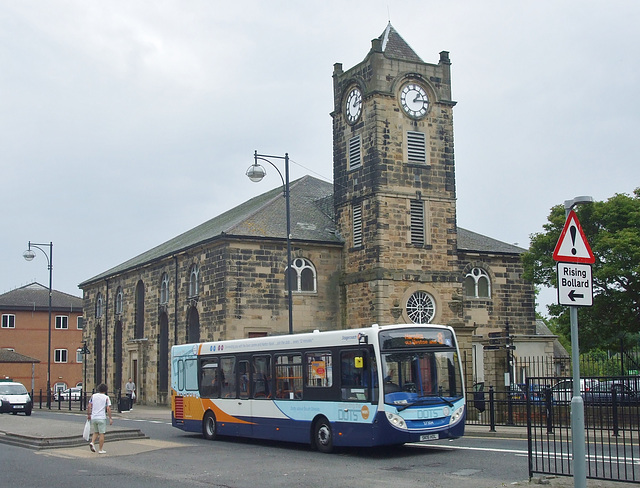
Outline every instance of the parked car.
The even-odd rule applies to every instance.
[[[16,414],[19,412],[25,413],[25,415],[30,416],[32,412],[32,400],[27,390],[23,384],[16,382],[0,382],[0,413],[9,413]]]
[[[636,388],[634,383],[624,379],[615,379],[617,380],[605,381],[600,382],[593,393],[593,401],[595,402],[606,403],[613,402],[613,395],[615,390],[616,400],[619,404],[635,404],[640,403],[640,395]]]
[[[69,395],[71,395],[71,400],[80,400],[82,392],[82,387],[73,387],[64,390],[60,390],[55,393],[54,397],[55,401],[62,400],[60,401],[69,400]]]
[[[573,379],[568,379],[566,380],[561,380],[551,388],[553,403],[570,403],[573,396]],[[593,400],[594,391],[600,382],[596,379],[582,378],[580,380],[580,391],[584,402],[586,403]]]
[[[536,384],[529,384],[529,391],[527,391],[527,386],[524,384],[511,384],[509,391],[508,390],[509,400],[513,403],[526,403],[528,398],[529,398],[532,403],[537,403],[544,402],[544,392],[540,386]]]

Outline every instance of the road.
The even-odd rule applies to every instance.
[[[464,438],[453,441],[440,441],[434,444],[368,449],[345,449],[329,455],[318,453],[303,445],[248,440],[226,439],[210,442],[197,435],[185,433],[172,427],[165,421],[132,420],[122,418],[115,420],[122,425],[141,429],[151,439],[113,442],[105,445],[107,455],[92,454],[87,447],[37,451],[0,444],[0,470],[3,487],[31,486],[99,487],[112,486],[167,488],[175,486],[252,488],[293,486],[308,487],[406,487],[410,486],[474,488],[494,488],[527,479],[526,441],[521,440]],[[81,429],[83,418],[73,414],[41,412],[39,416],[54,415],[56,420],[68,419],[70,431]]]

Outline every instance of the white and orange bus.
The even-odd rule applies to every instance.
[[[334,446],[374,446],[460,437],[464,434],[465,398],[461,361],[455,334],[452,328],[446,326],[406,324],[322,332],[178,345],[172,347],[171,366],[172,396],[172,425],[185,431],[200,432],[209,440],[224,435],[307,443],[323,452],[330,452]]]

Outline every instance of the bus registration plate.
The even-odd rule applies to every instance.
[[[420,437],[420,441],[425,441],[438,440],[439,438],[438,434],[429,434],[425,435],[421,435]]]

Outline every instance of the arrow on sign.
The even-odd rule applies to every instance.
[[[575,290],[571,290],[568,295],[568,297],[572,300],[570,301],[575,301],[576,299],[580,299],[584,298],[584,295],[580,293],[576,293],[576,291]]]

